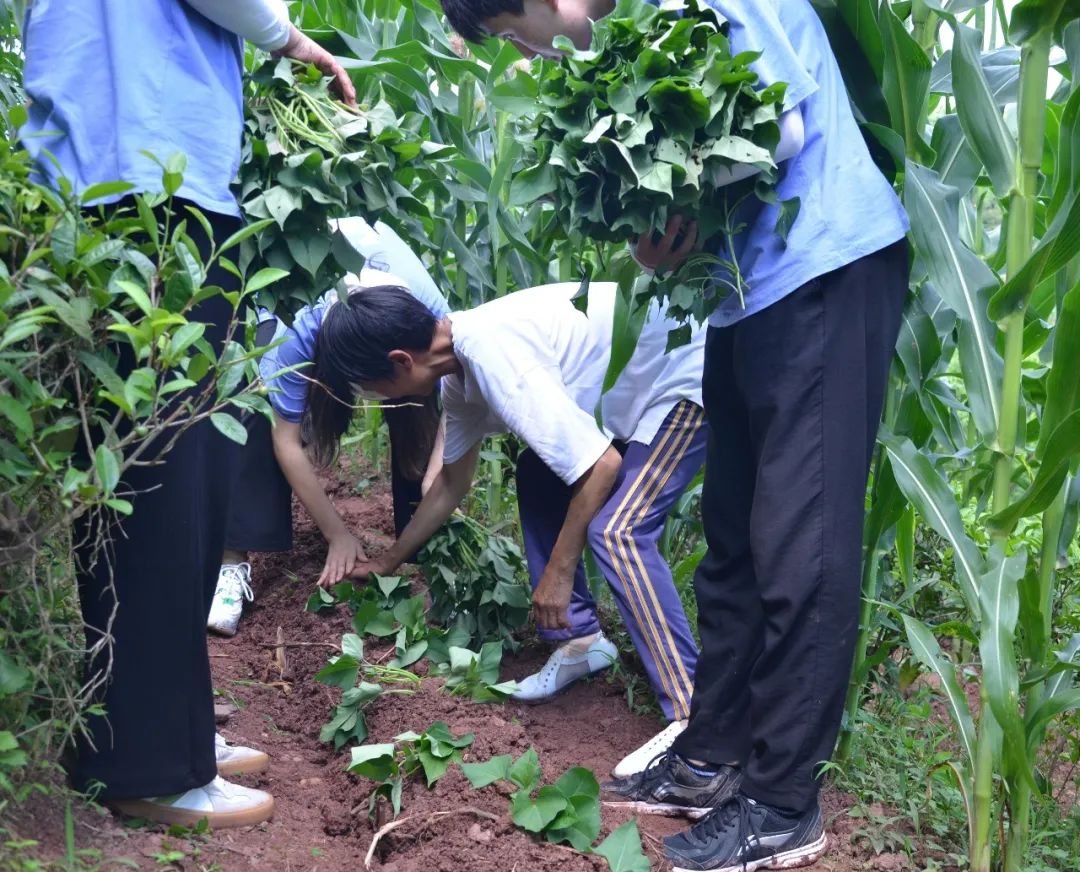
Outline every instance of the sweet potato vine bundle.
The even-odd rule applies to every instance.
[[[735,261],[725,252],[727,240],[740,229],[738,214],[751,197],[775,204],[778,173],[773,155],[780,139],[779,119],[786,85],[781,83],[756,91],[757,75],[749,68],[757,53],[731,54],[724,17],[698,0],[665,0],[658,9],[638,0],[620,0],[613,12],[594,24],[592,43],[587,51],[574,50],[567,39],[555,45],[567,53],[557,62],[545,63],[538,77],[538,112],[534,120],[535,158],[513,181],[511,199],[521,204],[546,196],[553,202],[558,221],[569,237],[615,244],[664,229],[670,216],[680,214],[697,221],[704,254],[693,258],[676,274],[651,281],[644,295],[666,299],[675,318],[703,320],[726,294],[744,290]],[[730,169],[745,163],[760,171],[752,179],[725,186]],[[797,200],[782,204],[777,232],[784,233],[798,211]]]
[[[272,218],[275,222],[246,246],[245,258],[289,273],[261,294],[259,302],[286,315],[315,300],[347,272],[360,270],[363,260],[330,221],[359,214],[370,222],[383,220],[411,239],[426,239],[423,222],[430,219],[429,195],[444,190],[440,161],[454,150],[425,139],[425,119],[412,107],[394,107],[372,76],[360,84],[358,109],[349,108],[329,93],[329,82],[317,70],[283,59],[264,61],[247,79],[245,134],[237,191],[244,214],[252,220]]]

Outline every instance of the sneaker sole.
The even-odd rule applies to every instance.
[[[235,775],[261,773],[266,771],[269,766],[269,757],[264,753],[260,752],[245,759],[219,762],[217,766],[218,774],[224,777]]]
[[[704,817],[715,809],[711,808],[700,808],[661,803],[650,803],[638,801],[615,801],[601,800],[601,805],[611,808],[627,809],[642,814],[650,814],[660,816],[685,818],[696,821]]]
[[[228,812],[208,812],[170,807],[140,799],[116,801],[108,803],[112,808],[127,816],[140,817],[160,824],[195,827],[204,817],[212,829],[234,828],[255,825],[270,820],[274,811],[274,801],[271,796],[267,801],[250,808]]]
[[[823,834],[818,840],[811,844],[774,855],[770,857],[730,866],[714,867],[706,872],[752,872],[765,869],[792,869],[810,865],[817,861],[825,852],[828,844],[827,836]],[[699,872],[684,867],[674,866],[672,872]]]
[[[236,635],[237,630],[222,625],[208,624],[207,628],[210,633],[221,636],[230,638]]]

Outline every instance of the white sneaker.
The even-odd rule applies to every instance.
[[[109,804],[124,814],[144,818],[158,823],[193,827],[204,817],[213,829],[254,825],[270,819],[274,809],[274,798],[267,792],[228,782],[218,775],[207,785],[189,790],[176,796],[116,801]]]
[[[518,701],[532,704],[546,702],[578,680],[586,676],[609,668],[617,658],[617,648],[600,633],[584,654],[573,656],[566,653],[567,642],[558,648],[551,656],[540,671],[518,682],[517,689],[510,696]]]
[[[675,740],[687,727],[688,720],[678,720],[672,722],[663,730],[643,745],[622,759],[612,770],[612,776],[617,779],[627,778],[643,771],[656,756],[667,751],[671,747]]]
[[[242,610],[243,600],[253,601],[253,592],[250,586],[251,567],[248,562],[237,564],[223,564],[220,569],[216,588],[208,619],[208,629],[218,634],[231,637],[236,633]]]
[[[215,733],[215,749],[218,774],[224,776],[248,773],[256,773],[266,771],[269,765],[269,757],[262,751],[228,742],[220,733]]]

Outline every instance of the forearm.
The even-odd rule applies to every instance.
[[[549,567],[563,577],[572,577],[586,545],[589,525],[607,500],[615,483],[621,464],[621,456],[614,447],[609,446],[594,465],[575,483],[565,519],[549,559]]]
[[[445,444],[445,415],[441,415],[433,447],[421,485],[421,494],[426,495],[443,467],[442,459],[444,454]]]
[[[274,448],[275,455],[282,470],[293,491],[328,541],[337,536],[348,533],[346,525],[334,507],[317,477],[314,468],[298,440],[294,444],[275,441]]]
[[[284,0],[184,0],[193,8],[214,23],[267,51],[275,51],[284,48],[289,39],[291,28],[288,10]]]
[[[412,518],[392,547],[378,561],[380,574],[393,574],[408,556],[419,550],[446,521],[461,502],[471,484],[471,473],[467,480],[458,480],[444,465],[419,504]]]

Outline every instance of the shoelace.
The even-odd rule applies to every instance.
[[[749,860],[749,855],[752,848],[761,842],[761,836],[752,814],[753,802],[740,793],[705,817],[691,828],[690,835],[696,840],[703,843],[713,838],[720,837],[733,826],[737,826],[737,840],[742,850],[742,870],[746,871]]]
[[[664,772],[670,771],[673,755],[668,749],[655,755],[640,772],[630,777],[634,780],[634,791],[642,790],[647,781],[655,778]]]
[[[250,564],[244,563],[225,569],[222,574],[227,578],[230,583],[230,588],[228,592],[230,596],[241,596],[249,601],[253,601],[253,592],[248,581],[250,574]]]

